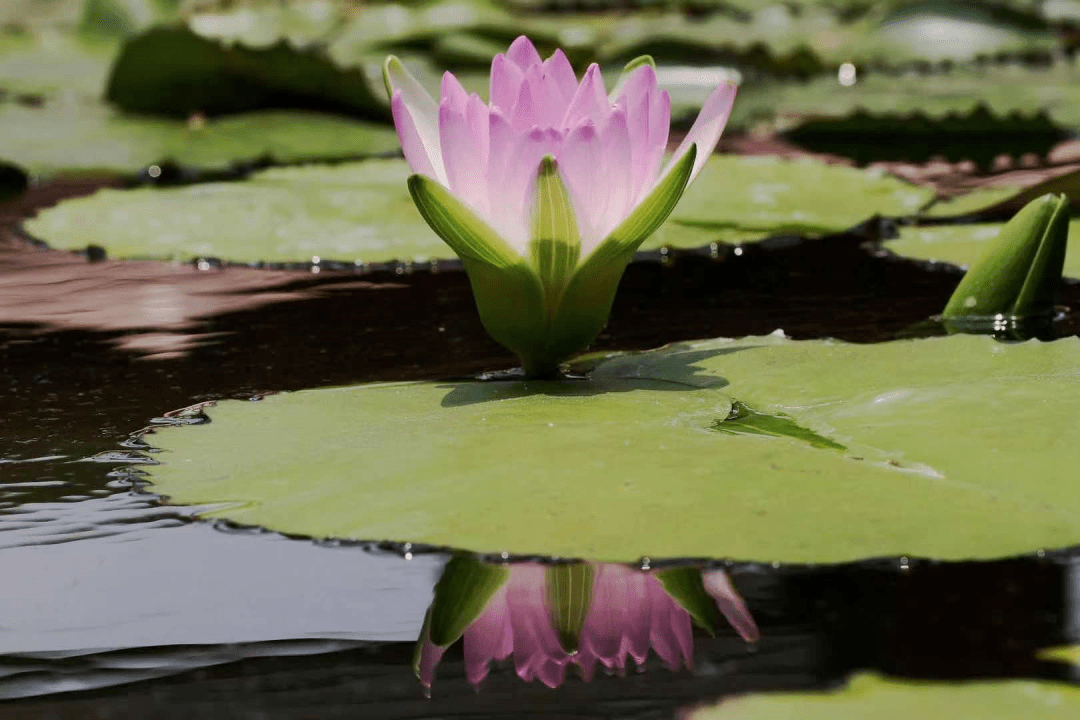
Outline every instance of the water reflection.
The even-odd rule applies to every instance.
[[[574,666],[583,680],[591,681],[598,662],[608,671],[623,675],[631,659],[638,668],[643,668],[651,649],[670,671],[693,667],[693,626],[715,634],[720,613],[748,643],[758,640],[758,630],[746,606],[722,570],[691,566],[651,569],[613,563],[495,563],[469,556],[457,556],[448,563],[437,585],[418,644],[414,668],[424,687],[431,688],[436,668],[447,648],[463,636],[466,675],[470,683],[479,684],[488,674],[491,663],[512,657],[516,674],[525,681],[537,680],[554,689],[563,683],[568,666]]]

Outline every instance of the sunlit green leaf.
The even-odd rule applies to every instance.
[[[969,265],[977,261],[997,239],[1002,231],[1005,223],[979,223],[962,225],[918,226],[901,227],[898,238],[885,243],[884,247],[900,255],[914,259],[944,262],[964,266]],[[1068,277],[1080,277],[1080,221],[1071,221],[1069,225],[1069,243],[1064,264],[1064,275]]]
[[[155,488],[176,502],[211,505],[207,514],[307,535],[424,542],[473,549],[621,560],[650,556],[723,556],[766,561],[831,561],[899,554],[948,558],[988,558],[1080,543],[1080,488],[1074,477],[1080,458],[1080,394],[1074,392],[1080,365],[1080,340],[1002,344],[984,336],[958,336],[867,345],[763,337],[682,344],[654,352],[619,355],[598,362],[589,380],[450,382],[377,384],[276,395],[257,403],[225,401],[208,410],[211,424],[159,430],[149,441],[165,450],[148,469]],[[847,452],[814,446],[798,437],[716,433],[711,427],[730,414],[733,398],[762,412],[786,415],[801,427],[845,446]]]
[[[162,190],[107,191],[62,203],[44,211],[27,226],[34,235],[56,247],[81,249],[92,243],[105,247],[111,256],[183,258],[206,255],[239,261],[305,261],[315,254],[326,259],[377,261],[453,257],[453,251],[431,231],[413,205],[406,182],[410,172],[402,159],[318,167],[277,169],[254,175],[246,181]],[[779,234],[820,235],[844,230],[874,215],[909,215],[930,200],[932,192],[879,173],[809,161],[793,161],[764,157],[717,156],[710,159],[666,221],[640,247],[700,247],[713,241],[748,242]],[[44,141],[23,150],[31,160],[45,156],[51,164],[63,162],[62,120],[50,129],[54,150]],[[101,145],[86,142],[81,150],[88,165],[93,158],[106,163],[123,144]],[[391,128],[382,128],[367,147],[398,143]],[[181,159],[196,151],[180,144],[180,137],[197,136],[172,125]],[[312,148],[335,136],[332,123],[314,134]],[[217,158],[237,151],[223,141],[220,149],[202,151]],[[612,270],[612,260],[627,253],[616,252],[593,271],[602,274]],[[243,124],[227,134],[233,142],[244,142]],[[223,119],[205,129],[223,128],[240,117]],[[637,236],[627,235],[625,249],[632,252]],[[249,133],[252,144],[259,138],[256,122]],[[124,143],[109,130],[105,137],[111,143]],[[357,146],[362,146],[363,126],[357,126]],[[33,168],[35,163],[12,157]],[[298,154],[304,144],[289,148]]]

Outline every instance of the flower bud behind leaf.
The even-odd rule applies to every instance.
[[[971,266],[949,300],[942,315],[946,321],[1004,318],[1011,319],[1028,318],[1051,313],[1061,281],[1068,239],[1068,198],[1061,194],[1047,194],[1030,202],[1007,223],[982,257]]]

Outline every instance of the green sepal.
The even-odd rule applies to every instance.
[[[1007,223],[982,257],[971,266],[950,298],[942,314],[943,319],[972,318],[992,318],[999,315],[1009,318],[1023,318],[1047,314],[1052,311],[1062,276],[1068,238],[1068,200],[1065,195],[1046,194],[1030,202]]]
[[[711,635],[715,633],[717,618],[717,604],[705,589],[701,569],[697,567],[676,567],[655,572],[654,576],[660,583],[667,594],[689,614],[693,622]]]
[[[595,570],[591,565],[581,563],[550,565],[545,570],[549,616],[564,651],[571,654],[578,652],[582,630],[591,604]]]
[[[494,595],[509,578],[509,569],[502,565],[484,562],[472,556],[458,555],[449,561],[435,587],[434,598],[430,610],[430,620],[426,635],[435,646],[447,647],[461,637],[465,631],[483,612]]]
[[[549,154],[543,158],[538,168],[535,184],[530,227],[531,233],[529,252],[534,268],[545,290],[546,302],[549,309],[556,307],[575,270],[580,255],[581,241],[578,225],[569,194],[559,174],[557,161]]]
[[[654,58],[650,55],[642,55],[633,59],[625,65],[617,81],[615,86],[609,95],[609,100],[614,101],[617,97],[633,72],[643,66],[647,65],[656,68],[656,64]]]
[[[424,175],[414,174],[409,177],[408,186],[415,204],[427,223],[462,260],[470,259],[480,261],[497,268],[505,268],[522,263],[523,258],[508,245],[492,228],[469,207],[438,182]]]
[[[532,268],[521,258],[513,265],[497,267],[479,260],[462,258],[470,283],[480,318],[487,332],[497,341],[519,356],[527,376],[545,375],[554,367],[541,360],[549,326],[548,313],[541,281]]]
[[[605,238],[592,253],[581,260],[552,315],[551,321],[552,333],[545,349],[545,363],[553,365],[588,346],[602,330],[608,319],[621,277],[638,248],[666,219],[678,202],[690,178],[696,155],[696,145],[691,145],[687,153],[674,165],[653,190],[620,225]]]

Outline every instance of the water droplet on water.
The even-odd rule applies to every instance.
[[[908,556],[902,556],[899,560],[899,569],[902,571],[908,571],[910,568],[910,562]]]
[[[734,250],[734,254],[737,256],[742,256],[744,251],[742,247],[741,246],[737,246]]]
[[[651,566],[651,558],[647,556],[642,556],[640,563],[641,570],[646,571],[650,570]]]
[[[162,174],[162,170],[160,166],[156,165],[150,165],[147,170],[148,176],[154,179],[159,178]]]

